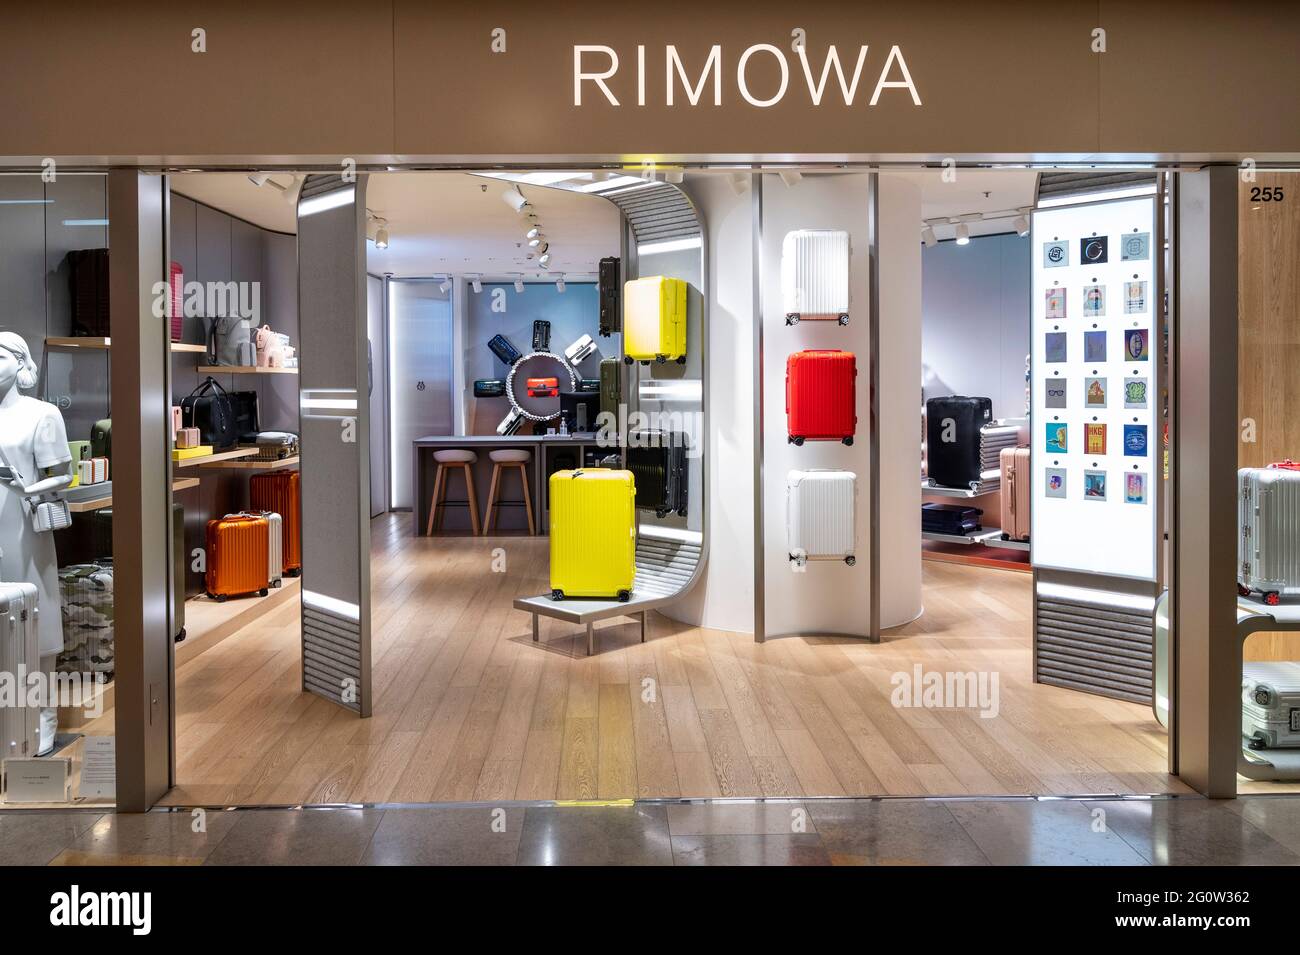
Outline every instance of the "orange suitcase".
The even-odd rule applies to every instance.
[[[270,584],[269,563],[269,521],[261,516],[238,514],[208,521],[206,536],[206,588],[208,595],[221,602],[231,596],[256,594],[267,596]]]
[[[256,474],[250,478],[250,510],[275,512],[282,516],[284,576],[300,576],[302,567],[300,505],[300,475],[298,471],[281,470]]]
[[[1001,517],[1000,521],[1003,539],[1026,541],[1030,538],[1030,466],[1031,449],[1027,448],[1005,448],[1000,451],[999,460],[1001,475]]]

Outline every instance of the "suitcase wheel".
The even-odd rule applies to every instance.
[[[656,517],[661,519],[667,516],[671,511],[666,509],[658,508],[655,511]]]
[[[687,507],[682,507],[677,510],[677,514],[682,517],[687,517]]]
[[[1280,602],[1280,594],[1277,592],[1266,592],[1264,595],[1264,602],[1270,606],[1277,606]]]
[[[666,361],[666,356],[661,354],[655,356],[655,364],[664,364]]]
[[[854,555],[849,555],[845,557],[845,561],[846,565],[853,566],[856,564],[856,559]]]
[[[564,592],[560,589],[553,589],[551,592],[550,599],[554,601],[560,601],[564,599]]]
[[[181,628],[179,632],[174,638],[174,642],[177,643],[184,641],[187,635],[187,632],[185,628]]]
[[[1243,597],[1249,597],[1251,593],[1250,588],[1243,585],[1239,583],[1237,587],[1238,594]]]
[[[300,568],[295,568],[293,569],[284,571],[285,576],[296,577],[300,577],[302,572]]]
[[[1247,740],[1247,746],[1253,750],[1260,750],[1265,748],[1266,740],[1265,740],[1257,736]]]
[[[631,592],[627,590],[619,590],[617,596],[618,601],[626,603],[630,600]]]
[[[676,359],[676,363],[680,365],[686,365],[686,356],[682,355]]]
[[[797,446],[803,446],[805,439],[801,436],[789,436],[789,442]]]
[[[269,592],[269,588],[262,588],[258,593],[259,596],[264,597],[268,596]]]
[[[842,443],[846,446],[852,446],[854,442],[853,436],[847,436],[842,439]]]
[[[277,589],[281,588],[282,584],[282,579],[278,579],[273,582],[272,586]]]
[[[634,359],[630,356],[624,356],[623,361],[625,364],[629,365],[633,364]]]
[[[216,600],[218,602],[224,602],[228,599],[228,595],[224,594],[213,594],[209,593],[209,596]]]
[[[799,316],[793,312],[786,315],[785,324],[788,326],[796,325],[799,321]]]
[[[848,314],[841,314],[838,318],[838,324],[842,326],[847,326],[849,323],[849,318]]]

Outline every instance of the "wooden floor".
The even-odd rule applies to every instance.
[[[598,654],[587,658],[575,627],[543,620],[542,644],[531,642],[528,615],[510,609],[513,596],[546,590],[545,538],[410,538],[408,517],[391,515],[373,523],[374,716],[365,720],[300,690],[297,606],[282,607],[182,665],[177,675],[177,782],[169,804],[591,799],[644,797],[1158,793],[1189,791],[1165,772],[1165,735],[1144,707],[1030,683],[1030,579],[1024,574],[925,562],[925,615],[877,645],[837,638],[783,638],[756,645],[749,636],[689,627],[652,614],[646,645],[633,621],[598,628]],[[928,670],[996,670],[1000,681],[1000,715],[986,720],[973,709],[910,709],[891,706],[891,675],[918,663]],[[493,549],[506,551],[507,572],[493,572]]]

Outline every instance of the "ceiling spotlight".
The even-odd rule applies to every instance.
[[[538,261],[539,265],[543,268],[548,268],[551,257],[549,252],[544,252],[539,256]]]
[[[503,199],[517,214],[524,215],[530,207],[528,200],[522,194],[517,185],[503,192]]]
[[[439,284],[439,289],[444,295],[451,289],[452,283],[450,276],[446,276]]]
[[[1030,231],[1030,226],[1027,217],[1023,215],[1019,215],[1013,221],[1013,227],[1018,235],[1022,237],[1027,236]]]
[[[540,225],[536,225],[527,231],[526,238],[531,240],[542,237],[543,234]]]
[[[547,244],[546,237],[539,231],[535,229],[530,231],[528,238],[528,245],[532,248],[544,247]]]
[[[558,293],[564,293],[566,287],[563,273],[560,273],[556,279],[556,288]]]
[[[969,227],[964,223],[959,223],[956,227],[956,243],[963,246],[969,244],[970,238]]]
[[[544,238],[539,241],[530,241],[530,246],[534,248],[539,255],[547,252],[549,248],[549,244]]]
[[[472,280],[472,285],[473,291],[477,294],[482,292],[482,287],[481,276],[475,275]]]
[[[733,192],[738,196],[743,194],[747,189],[749,185],[749,177],[746,173],[737,172],[728,175],[728,182]]]
[[[262,173],[248,174],[248,180],[256,186],[263,187],[270,178],[270,174]]]
[[[294,206],[297,202],[298,196],[302,186],[305,181],[305,177],[300,175],[295,175],[291,177],[289,185],[283,189],[282,197],[287,205]],[[275,184],[272,179],[272,184]]]
[[[931,248],[938,244],[937,237],[932,227],[927,223],[922,230],[922,238],[926,247]]]
[[[782,170],[779,175],[785,186],[791,188],[798,184],[802,179],[802,174],[794,170]]]
[[[665,172],[665,181],[674,184],[679,184],[683,182],[684,178],[684,170],[676,169],[678,170],[669,170]]]
[[[377,228],[375,239],[375,247],[378,249],[387,249],[389,246],[389,232],[385,224]]]
[[[514,289],[518,294],[522,294],[524,291],[524,282],[522,276],[517,276],[514,281]]]

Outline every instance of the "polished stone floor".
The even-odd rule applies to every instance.
[[[246,865],[465,864],[490,865],[1257,865],[1300,864],[1300,796],[1258,796],[1215,802],[1193,796],[1107,799],[849,799],[738,801],[657,801],[578,805],[517,803],[294,809],[178,810],[119,815],[94,811],[10,811],[0,813],[0,865]]]

